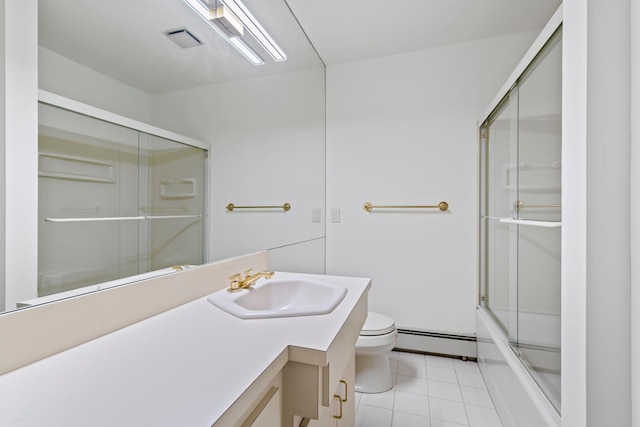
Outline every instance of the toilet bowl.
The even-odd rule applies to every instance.
[[[389,356],[396,343],[397,337],[397,331],[393,319],[378,313],[369,312],[359,337],[356,343],[355,359],[356,369],[355,390],[364,393],[378,393],[386,391],[393,387],[393,380],[390,367]]]

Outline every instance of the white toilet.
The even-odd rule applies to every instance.
[[[389,356],[396,343],[397,337],[397,332],[394,321],[389,317],[373,312],[369,312],[359,337],[356,343],[356,369],[355,390],[364,393],[377,393],[389,390],[394,386],[390,368]]]

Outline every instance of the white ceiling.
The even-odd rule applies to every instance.
[[[40,46],[143,91],[154,94],[230,81],[323,66],[286,4],[283,0],[244,0],[245,4],[262,23],[288,56],[286,61],[276,63],[266,52],[250,40],[245,39],[265,60],[265,64],[256,66],[245,59],[181,0],[39,0],[39,42]],[[164,35],[163,31],[186,27],[205,44],[183,50]]]
[[[387,0],[327,0],[321,1],[299,0],[286,0],[326,65],[329,65],[453,44],[507,34],[529,31],[540,31],[561,3],[561,0],[400,0],[391,2]]]
[[[400,0],[393,2],[378,0],[242,0],[289,56],[287,61],[276,63],[262,51],[267,63],[258,67],[251,65],[215,33],[180,0],[39,0],[39,41],[41,46],[109,76],[151,94],[184,89],[233,80],[322,66],[314,52],[314,46],[326,65],[330,65],[525,31],[539,31],[560,4],[560,0]],[[204,41],[205,45],[187,49],[180,49],[164,36],[163,31],[185,26]],[[305,37],[305,33],[313,44],[313,48]]]

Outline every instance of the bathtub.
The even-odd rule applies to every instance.
[[[509,345],[506,337],[490,315],[480,306],[476,311],[476,324],[478,363],[495,406],[504,427],[561,427],[561,416]]]

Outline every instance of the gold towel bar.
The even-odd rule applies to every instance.
[[[123,217],[93,217],[59,218],[52,218],[48,217],[43,219],[46,222],[85,222],[96,222],[119,221],[144,220],[159,219],[193,219],[203,217],[199,214],[194,214],[192,215],[166,215],[164,216],[154,215]]]
[[[374,208],[395,209],[417,209],[438,208],[441,212],[447,211],[449,206],[447,202],[443,201],[436,205],[374,205],[370,202],[366,202],[363,206],[363,209],[368,212],[371,212]]]
[[[513,206],[516,211],[527,208],[561,208],[561,204],[539,204],[533,205],[525,204],[525,202],[521,201],[518,201],[514,202]]]
[[[232,203],[229,203],[226,207],[227,211],[232,211],[235,209],[282,209],[286,212],[290,210],[292,206],[288,203],[284,203],[283,205],[279,206],[236,206]]]

